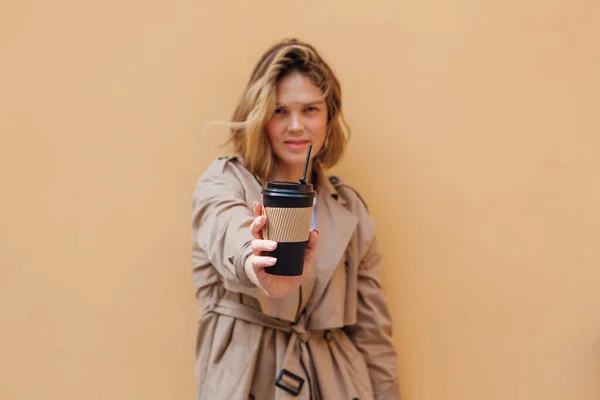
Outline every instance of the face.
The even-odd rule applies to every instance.
[[[305,162],[309,144],[312,144],[311,159],[322,149],[325,140],[327,129],[327,109],[323,97],[323,92],[313,84],[309,78],[300,73],[294,73],[285,77],[278,82],[276,89],[276,109],[266,128],[271,147],[277,159],[280,167],[290,169],[303,168]]]

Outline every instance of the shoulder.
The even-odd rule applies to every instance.
[[[195,193],[197,195],[201,193],[207,194],[212,191],[241,190],[247,181],[251,180],[253,176],[243,165],[240,159],[236,156],[222,156],[212,161],[201,175],[196,184]]]
[[[253,175],[244,165],[243,161],[239,156],[233,155],[226,156],[221,156],[211,162],[201,177],[201,179],[220,177],[226,179],[229,177],[234,177],[239,180],[254,180]]]
[[[368,207],[366,202],[360,194],[354,187],[344,180],[338,176],[333,175],[328,177],[329,181],[339,194],[351,208],[364,208],[364,211],[368,213]]]
[[[241,161],[238,156],[232,155],[227,156],[221,156],[211,162],[208,167],[204,174],[224,174],[229,173],[238,168],[243,168]]]

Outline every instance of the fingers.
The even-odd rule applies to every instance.
[[[248,260],[255,271],[259,270],[263,268],[268,267],[275,265],[275,264],[277,260],[276,258],[267,256],[263,256],[251,255]]]
[[[251,242],[251,247],[254,252],[254,254],[259,255],[264,251],[274,251],[277,246],[277,242],[268,240],[262,240],[256,239]]]

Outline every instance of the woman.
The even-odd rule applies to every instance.
[[[258,400],[305,399],[339,400],[398,399],[396,355],[391,340],[391,320],[380,284],[381,264],[372,221],[362,200],[354,190],[336,177],[327,177],[325,171],[337,163],[345,148],[347,136],[341,110],[341,89],[334,73],[311,45],[295,40],[285,40],[270,48],[255,67],[245,92],[234,113],[231,139],[237,155],[215,160],[200,179],[194,191],[192,220],[193,240],[192,254],[199,313],[196,372],[198,381],[197,399],[254,399]],[[267,220],[262,214],[261,189],[266,181],[297,181],[301,177],[309,144],[313,144],[307,178],[317,191],[313,224],[317,227],[310,233],[303,276],[285,277],[266,274],[263,269],[276,261],[262,252],[274,249],[277,243],[263,239],[261,231]]]

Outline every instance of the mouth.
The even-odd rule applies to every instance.
[[[310,142],[309,140],[298,139],[294,139],[292,140],[288,140],[284,141],[284,144],[286,148],[290,151],[295,152],[299,152],[304,153]]]
[[[288,140],[284,141],[285,144],[296,145],[301,145],[308,144],[311,142],[308,140],[298,139],[294,139],[292,140]]]

